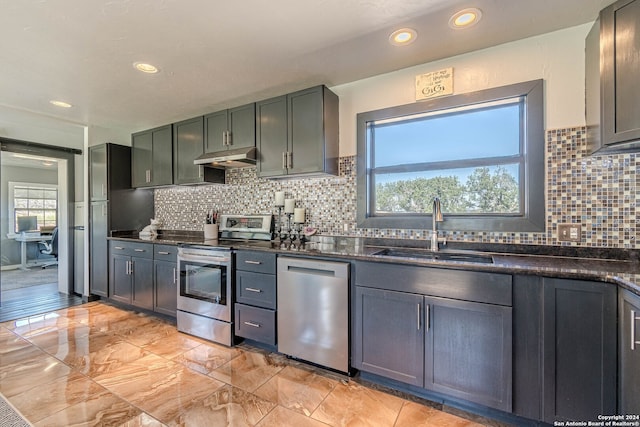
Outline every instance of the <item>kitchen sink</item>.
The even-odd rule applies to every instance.
[[[373,255],[380,255],[393,257],[414,258],[431,260],[452,261],[490,264],[493,263],[493,257],[489,255],[454,252],[432,252],[418,249],[402,248],[387,248],[373,253]]]

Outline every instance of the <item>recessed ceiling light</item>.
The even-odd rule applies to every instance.
[[[160,71],[159,70],[156,66],[155,66],[151,64],[140,62],[134,62],[133,67],[139,71],[150,74],[154,74]]]
[[[468,8],[460,11],[456,13],[450,18],[449,22],[449,26],[455,29],[468,28],[478,23],[482,16],[481,10],[474,8]]]
[[[55,106],[65,108],[69,108],[73,106],[67,102],[55,100],[50,100],[50,103]]]
[[[403,28],[393,32],[389,37],[389,42],[394,45],[399,46],[407,45],[413,42],[417,37],[417,32],[410,28]]]

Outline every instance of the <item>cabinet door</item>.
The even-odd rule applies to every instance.
[[[601,32],[600,37],[602,62],[601,66],[602,101],[603,139],[606,144],[612,144],[640,139],[640,87],[637,82],[640,71],[640,1],[634,0],[620,0],[601,12]]]
[[[95,146],[90,148],[90,163],[91,201],[103,200],[107,200],[107,187],[108,183],[107,166],[107,144],[101,144],[103,145]]]
[[[155,294],[154,311],[176,317],[177,295],[177,291],[176,270],[177,264],[173,262],[154,260]]]
[[[89,288],[90,294],[106,297],[109,297],[109,268],[108,245],[107,236],[109,227],[108,220],[108,201],[101,202],[91,202],[90,209],[89,243],[90,247],[89,260],[89,275],[90,279]]]
[[[228,142],[231,149],[250,147],[256,147],[256,116],[255,103],[250,104],[230,109],[228,113],[228,125],[230,133]]]
[[[173,144],[172,127],[171,124],[152,130],[153,143],[152,162],[151,181],[151,185],[157,186],[162,185],[169,185],[173,183],[172,163],[172,148]]]
[[[131,257],[122,255],[116,255],[112,254],[109,261],[110,269],[109,279],[110,297],[115,300],[124,303],[131,304],[132,288],[132,281],[130,273],[130,263]]]
[[[173,162],[174,184],[186,184],[202,182],[203,178],[202,166],[194,164],[194,160],[203,153],[204,145],[204,132],[203,117],[198,117],[193,119],[187,120],[173,125]]]
[[[131,303],[136,306],[147,309],[152,310],[154,304],[153,275],[153,260],[136,257],[131,257],[129,274],[132,278],[132,284]]]
[[[142,187],[151,185],[151,175],[153,160],[153,135],[152,131],[146,131],[133,134],[132,137],[132,187]]]
[[[229,148],[226,144],[226,133],[228,130],[228,110],[224,110],[204,116],[205,141],[204,152],[213,152],[226,150]]]
[[[564,421],[597,420],[598,415],[616,413],[616,286],[607,283],[544,278],[544,335],[543,414],[545,422]]]
[[[512,311],[511,307],[432,297],[425,297],[425,328],[427,333],[425,356],[425,388],[509,412],[512,405]]]
[[[256,143],[258,150],[257,172],[259,176],[264,177],[285,175],[287,171],[284,165],[283,156],[287,151],[287,96],[281,96],[256,103]]]
[[[619,300],[618,304],[619,316],[619,389],[618,414],[629,415],[636,415],[640,414],[640,297],[625,290],[619,290]]]
[[[288,95],[288,116],[289,120],[288,137],[289,152],[292,152],[288,173],[293,174],[324,171],[325,154],[324,149],[324,119],[323,96],[323,87],[319,86]]]
[[[356,339],[354,351],[355,367],[361,370],[417,386],[422,386],[424,378],[424,324],[423,299],[421,295],[375,289],[356,286]]]

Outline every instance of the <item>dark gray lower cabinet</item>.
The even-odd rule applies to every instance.
[[[364,262],[356,262],[355,310],[353,352],[353,366],[362,371],[378,375],[425,389],[453,399],[459,399],[510,412],[512,408],[512,276],[502,274]]]
[[[619,373],[618,396],[618,414],[625,415],[640,415],[640,297],[628,291],[620,289],[618,299],[619,321],[618,325],[619,333]]]
[[[105,297],[109,297],[109,276],[108,272],[109,266],[108,259],[108,245],[107,236],[109,227],[108,218],[108,201],[99,201],[97,202],[91,202],[90,211],[91,224],[89,228],[89,242],[91,259],[89,273],[90,293],[98,296]]]
[[[117,301],[128,304],[147,309],[153,309],[153,261],[149,259],[116,254],[111,256],[110,265],[110,290],[111,298]]]
[[[424,386],[424,354],[425,348],[423,296],[410,293],[399,292],[356,286],[356,320],[354,362],[356,368],[409,384],[420,386]]]
[[[543,340],[544,355],[543,362],[543,414],[545,422],[598,420],[598,415],[610,415],[616,412],[616,285],[605,283],[549,278],[545,278],[543,292],[544,315]]]
[[[154,300],[154,311],[175,317],[177,304],[177,290],[176,271],[177,263],[168,261],[154,260],[155,293]]]
[[[432,297],[425,297],[425,327],[427,335],[425,355],[425,388],[510,412],[512,405],[511,393],[512,375],[512,311],[511,307]]]

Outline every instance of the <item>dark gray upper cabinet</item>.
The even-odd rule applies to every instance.
[[[637,83],[640,76],[640,0],[619,0],[601,11],[599,18],[586,39],[586,119],[590,152],[640,151],[640,87]]]
[[[619,375],[618,392],[618,414],[625,415],[640,415],[640,297],[628,291],[620,289],[618,294],[619,359],[618,371]]]
[[[89,164],[91,183],[91,201],[107,200],[108,179],[107,166],[107,144],[101,144],[101,145],[90,147],[89,152]]]
[[[173,137],[171,125],[166,125],[161,127],[132,134],[132,167],[131,176],[132,184],[133,188],[169,185],[173,184],[173,162],[172,157]]]
[[[276,177],[313,174],[338,174],[338,141],[339,101],[337,96],[324,86],[317,86],[283,96],[262,101],[256,104],[256,133],[258,152],[258,175],[262,177]]]
[[[543,367],[543,421],[552,424],[556,421],[574,421],[597,420],[599,414],[616,414],[616,287],[612,284],[574,280],[544,278],[543,283],[544,300],[543,323]]]
[[[204,118],[201,116],[173,124],[173,184],[188,184],[202,182],[203,170],[202,166],[194,164],[194,160],[203,153],[204,145]]]
[[[256,103],[251,103],[242,106],[209,114],[204,117],[204,152],[214,152],[237,148],[254,147],[256,144]]]

